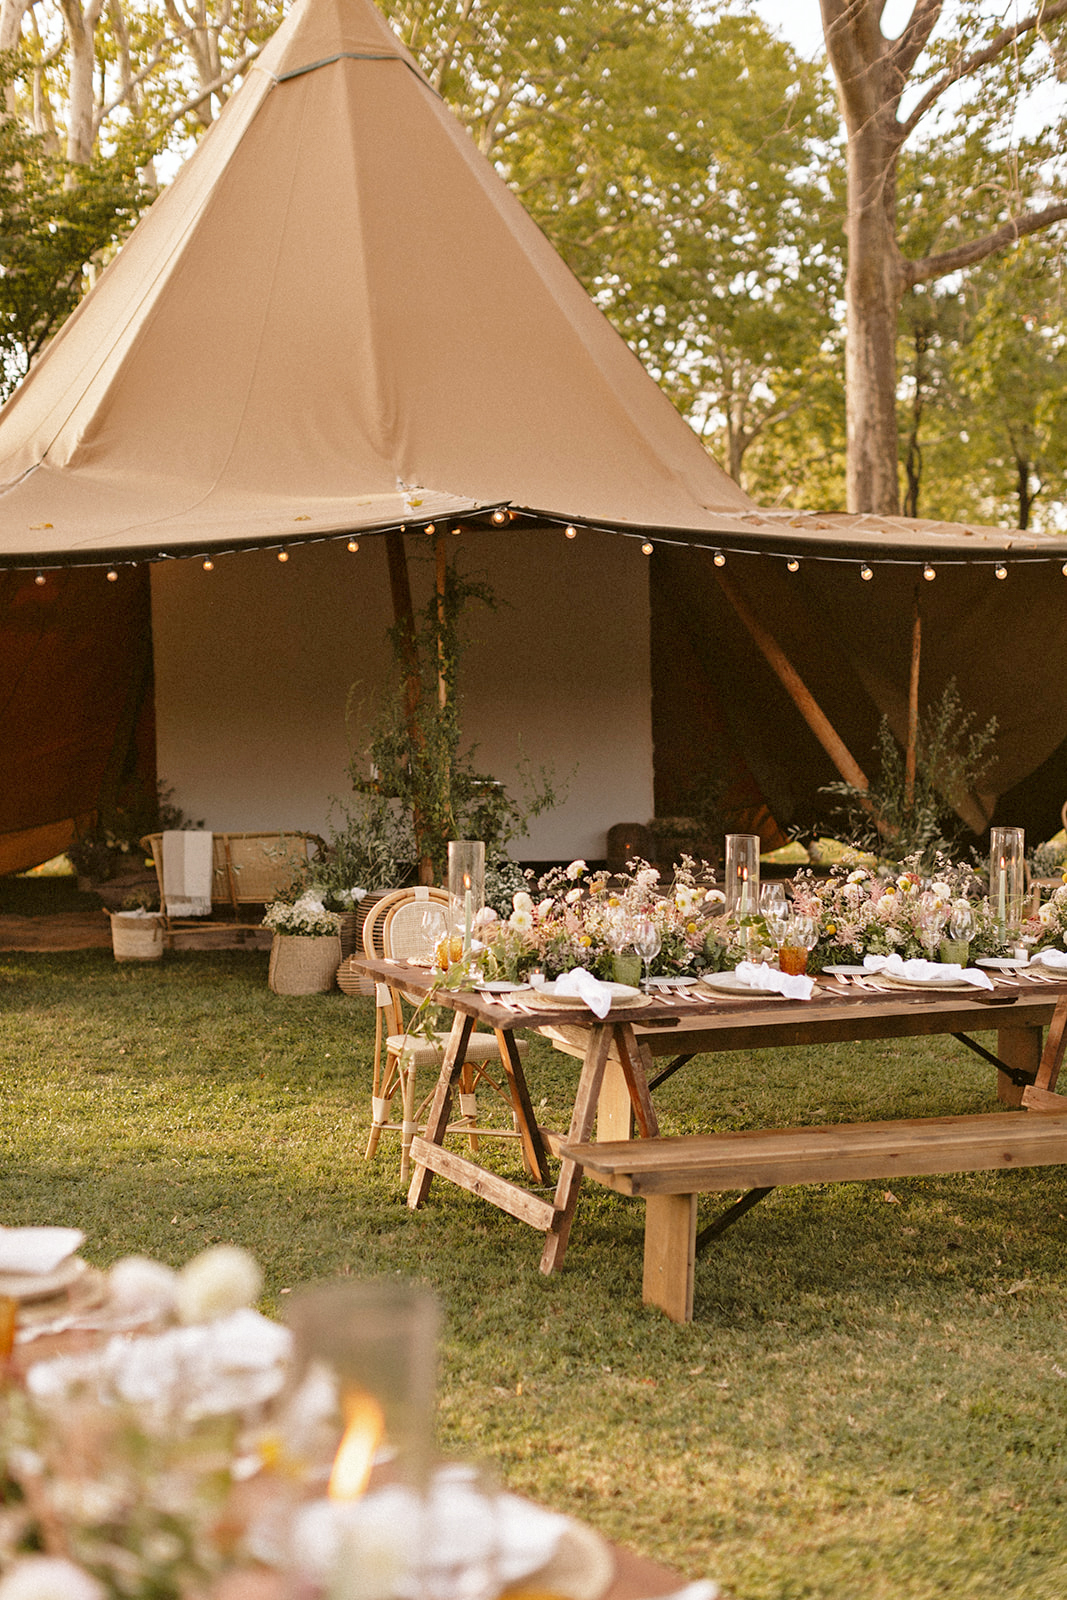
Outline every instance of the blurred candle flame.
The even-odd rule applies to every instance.
[[[344,1397],[345,1430],[335,1457],[327,1490],[330,1499],[344,1501],[357,1499],[365,1492],[377,1449],[384,1434],[384,1414],[378,1401],[368,1392],[356,1389]]]

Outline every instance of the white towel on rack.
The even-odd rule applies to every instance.
[[[212,908],[213,838],[212,832],[201,830],[170,830],[162,834],[162,854],[164,898],[167,915],[175,917],[209,916]]]

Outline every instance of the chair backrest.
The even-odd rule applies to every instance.
[[[445,890],[420,885],[395,891],[381,899],[369,912],[362,928],[363,947],[367,958],[405,960],[411,957],[422,960],[432,955],[438,934],[428,933],[424,926],[425,913],[431,906],[441,910],[444,921],[441,932],[447,928],[449,897]],[[377,1002],[379,1006],[388,1003],[389,990],[387,985],[377,984]],[[419,997],[399,990],[407,1000],[417,1004]]]
[[[412,956],[421,959],[432,954],[432,945],[423,926],[426,913],[431,906],[440,909],[447,925],[449,898],[445,890],[420,885],[395,891],[384,897],[369,912],[363,924],[362,933],[364,952],[370,958],[404,960]]]

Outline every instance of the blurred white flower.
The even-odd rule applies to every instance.
[[[566,877],[572,881],[577,880],[587,869],[587,865],[585,861],[580,858],[571,862],[566,869]]]
[[[572,905],[577,903],[582,897],[582,892],[580,888],[573,888],[564,897],[566,903]]]
[[[166,1316],[174,1309],[178,1287],[178,1274],[162,1263],[138,1256],[128,1256],[117,1261],[108,1274],[110,1303],[119,1319],[141,1316],[146,1318]]]
[[[951,887],[942,881],[933,881],[930,886],[930,892],[938,899],[944,902],[948,902],[952,897]]]
[[[508,920],[511,927],[521,932],[529,932],[533,926],[533,916],[531,911],[517,907],[512,913]]]
[[[104,1586],[81,1567],[66,1559],[31,1555],[17,1561],[0,1577],[0,1600],[105,1600]]]
[[[553,907],[553,900],[550,898],[545,898],[537,905],[537,915],[543,919],[548,916]]]
[[[485,928],[490,926],[499,920],[498,914],[495,909],[489,906],[485,906],[478,912],[474,918],[473,925],[476,928]]]
[[[261,1269],[249,1252],[237,1246],[220,1245],[205,1250],[188,1262],[178,1275],[176,1306],[178,1318],[184,1324],[208,1322],[251,1304],[260,1295],[263,1280]]]
[[[518,891],[513,896],[512,903],[515,910],[533,911],[534,905],[532,898],[526,891]]]

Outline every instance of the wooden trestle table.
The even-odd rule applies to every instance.
[[[808,1002],[761,994],[688,997],[683,993],[655,993],[638,1007],[613,1009],[602,1021],[582,1007],[522,1009],[524,998],[439,989],[433,999],[455,1014],[423,1136],[413,1139],[409,1208],[424,1204],[435,1174],[468,1190],[545,1234],[540,1270],[551,1274],[563,1264],[583,1173],[647,1203],[643,1297],[680,1322],[692,1318],[694,1253],[777,1185],[1067,1163],[1067,1097],[1054,1093],[1067,1039],[1067,978],[1023,978],[995,972],[993,991],[965,988],[950,990],[868,989],[821,979]],[[939,1035],[956,1036],[995,1068],[1003,1112],[670,1138],[661,1137],[651,1092],[673,1072],[697,1057],[720,1052]],[[501,1047],[524,1163],[534,1188],[514,1183],[442,1145],[469,1032],[479,1022],[495,1030]],[[581,1062],[567,1134],[538,1126],[514,1038],[515,1030],[536,1030]],[[352,963],[369,976],[416,994],[428,994],[435,982],[428,968],[363,958]],[[695,1227],[698,1193],[741,1191],[743,1196],[698,1238]],[[996,1050],[977,1043],[970,1034],[996,1031]],[[561,1162],[554,1188],[545,1152]]]

